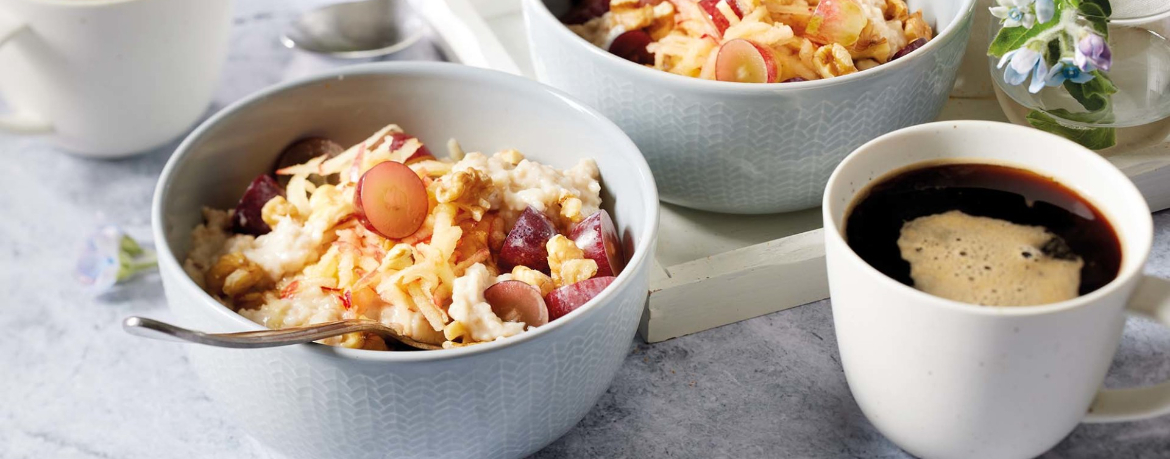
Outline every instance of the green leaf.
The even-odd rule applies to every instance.
[[[1083,84],[1079,84],[1066,80],[1064,86],[1071,96],[1075,99],[1087,110],[1091,112],[1095,112],[1104,110],[1111,104],[1108,96],[1117,92],[1117,88],[1105,74],[1099,71],[1092,72],[1095,77],[1091,80]]]
[[[1035,128],[1064,137],[1090,149],[1099,150],[1110,147],[1116,144],[1116,131],[1112,128],[1079,128],[1062,125],[1046,113],[1033,109],[1026,117],[1027,121]]]
[[[1085,3],[1080,6],[1079,11],[1084,18],[1092,27],[1096,32],[1106,38],[1108,38],[1108,14],[1096,4],[1090,3]]]
[[[1001,28],[989,46],[988,54],[997,57],[1001,57],[1007,52],[1021,47],[1030,40],[1058,24],[1061,13],[1064,6],[1064,2],[1056,1],[1053,18],[1046,23],[1036,24],[1030,29],[1021,26],[1009,28]]]
[[[1114,122],[1113,110],[1103,110],[1091,112],[1073,112],[1063,109],[1046,110],[1046,113],[1056,118],[1091,124],[1105,124]]]
[[[1083,0],[1079,6],[1080,11],[1085,15],[1085,7],[1090,6],[1094,7],[1103,14],[1099,17],[1108,18],[1111,14],[1111,6],[1108,0]]]

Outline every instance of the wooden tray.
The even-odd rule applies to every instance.
[[[663,203],[659,238],[649,300],[639,330],[646,342],[657,342],[828,298],[820,208],[766,216],[741,216],[703,212]],[[519,0],[445,0],[452,10],[473,9],[477,12],[470,29],[490,30],[490,36],[479,35],[476,44],[446,43],[451,49],[476,55],[476,62],[486,62],[485,66],[515,71],[534,79]],[[1135,150],[1111,152],[1109,159],[1134,180],[1154,211],[1170,208],[1170,141]],[[938,120],[975,119],[1010,122],[994,95],[980,98],[951,98]],[[985,69],[983,47],[972,44],[964,69]],[[479,58],[476,50],[502,48],[510,58]],[[452,16],[432,15],[431,21],[438,29],[457,19]]]

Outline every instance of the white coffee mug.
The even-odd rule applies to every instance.
[[[0,114],[0,131],[25,134],[48,134],[59,147],[87,156],[116,157],[141,152],[168,142],[187,130],[208,108],[226,53],[231,23],[231,0],[0,0],[0,95],[8,107],[8,113]]]
[[[1145,200],[1128,178],[1102,157],[1070,141],[1030,128],[984,121],[960,121],[925,124],[896,131],[861,146],[840,164],[828,182],[823,203],[827,265],[836,334],[842,363],[851,392],[865,415],[885,436],[910,453],[923,458],[1030,458],[1049,450],[1080,423],[1136,420],[1170,413],[1170,384],[1127,390],[1100,390],[1121,337],[1126,314],[1151,316],[1170,326],[1170,282],[1141,274],[1152,244],[1152,218]],[[991,307],[970,305],[926,294],[880,273],[851,250],[842,234],[843,222],[854,199],[868,184],[897,169],[935,160],[1001,164],[1030,170],[1056,179],[1090,201],[1108,218],[1122,243],[1122,263],[1118,276],[1104,287],[1081,297],[1053,304],[1024,307]]]

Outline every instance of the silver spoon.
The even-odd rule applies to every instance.
[[[287,47],[341,58],[360,59],[377,57],[395,53],[406,49],[423,37],[426,31],[422,18],[411,8],[409,0],[364,0],[329,5],[304,13],[288,26],[280,41]]]
[[[264,348],[306,343],[353,332],[366,332],[375,333],[391,343],[396,342],[412,348],[424,350],[438,350],[440,346],[415,341],[378,322],[367,320],[345,320],[292,328],[233,333],[213,334],[191,330],[148,318],[133,316],[123,320],[123,327],[126,332],[137,336],[168,341],[187,342],[229,348]]]

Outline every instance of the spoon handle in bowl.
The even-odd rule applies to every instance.
[[[305,343],[353,332],[367,331],[376,332],[379,324],[371,322],[367,323],[351,321],[342,321],[325,323],[291,329],[275,330],[265,330],[235,333],[213,334],[191,330],[148,318],[138,317],[129,317],[123,321],[123,329],[133,335],[142,337],[169,341],[186,342],[229,348],[263,348]]]

